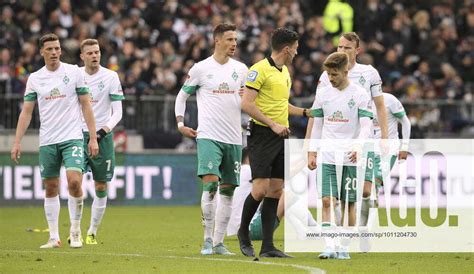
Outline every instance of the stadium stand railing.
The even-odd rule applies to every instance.
[[[474,125],[474,104],[461,100],[428,100],[424,99],[411,102],[401,100],[412,122],[414,128],[419,128],[424,136],[413,136],[418,138],[461,137],[468,137],[473,134],[472,129]],[[174,109],[175,95],[143,95],[139,97],[132,95],[127,95],[123,105],[123,117],[121,124],[128,131],[140,134],[152,132],[176,133]],[[19,94],[2,94],[0,98],[0,130],[7,132],[14,132],[22,105],[23,97]],[[196,129],[197,123],[197,114],[196,97],[190,97],[187,103],[186,116],[186,124]],[[293,105],[310,108],[314,98],[308,97],[306,98],[291,98]],[[39,119],[36,108],[29,129],[39,129]]]

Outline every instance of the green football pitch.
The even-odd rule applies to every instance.
[[[435,273],[472,273],[474,266],[474,257],[472,253],[351,253],[352,259],[347,261],[339,260],[319,260],[316,253],[294,253],[295,259],[263,259],[257,262],[240,254],[236,237],[227,238],[226,243],[231,251],[236,252],[237,256],[201,256],[199,252],[202,241],[202,231],[199,207],[121,207],[109,206],[98,234],[99,244],[94,246],[86,245],[80,249],[70,249],[66,240],[68,234],[69,224],[67,207],[61,208],[60,225],[60,233],[63,247],[47,250],[40,250],[39,246],[47,241],[49,233],[45,232],[27,232],[28,228],[46,229],[47,225],[42,207],[0,208],[0,273],[29,273],[33,272],[82,273],[145,273],[149,272],[166,273],[300,273]],[[283,226],[279,227],[275,237],[277,247],[283,248]],[[85,208],[82,229],[84,235],[89,221],[90,208]],[[255,242],[257,252],[261,243]]]

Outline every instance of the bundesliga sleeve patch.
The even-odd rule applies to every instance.
[[[256,79],[258,75],[258,72],[254,70],[253,70],[249,72],[247,76],[247,81],[251,82],[255,82]]]

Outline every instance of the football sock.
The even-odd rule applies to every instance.
[[[307,220],[308,226],[317,226],[317,223],[312,214],[308,209],[307,212]]]
[[[254,215],[257,210],[260,203],[260,201],[255,200],[252,195],[251,192],[247,197],[244,203],[244,205],[242,211],[241,224],[239,230],[246,234],[250,233],[249,232],[249,225]]]
[[[59,235],[58,222],[60,210],[60,205],[59,194],[58,196],[50,198],[45,197],[44,204],[44,208],[46,217],[48,224],[50,239],[55,239],[60,240]]]
[[[361,213],[360,222],[360,226],[367,226],[368,221],[369,211],[372,206],[372,199],[371,201],[370,197],[363,197],[361,205]]]
[[[336,244],[337,246],[336,239],[338,237],[332,237],[330,236],[334,233],[336,233],[336,225],[332,223],[327,222],[323,222],[322,225],[322,232],[328,235],[324,236],[324,238],[326,245],[326,250],[331,251],[336,251]]]
[[[216,217],[215,224],[214,237],[213,241],[215,245],[219,243],[223,243],[224,237],[230,218],[232,211],[233,190],[236,188],[230,187],[229,188],[219,189],[220,197],[220,202],[219,206],[216,211]]]
[[[339,200],[338,199],[335,203],[334,210],[335,223],[337,226],[341,226],[343,220],[342,219],[341,204]]]
[[[103,197],[97,197],[97,195],[96,195],[93,200],[92,206],[91,209],[91,217],[90,226],[88,230],[87,234],[90,235],[92,234],[97,235],[97,230],[101,222],[105,212],[106,208],[107,200],[107,196]]]
[[[215,217],[216,203],[215,195],[217,190],[217,182],[211,182],[203,184],[203,190],[201,200],[201,204],[202,214],[204,229],[204,241],[208,238],[213,238],[214,221]]]
[[[265,197],[262,204],[262,231],[263,235],[262,250],[269,250],[274,249],[273,240],[273,236],[274,226],[276,218],[276,213],[278,205],[279,199],[273,198]]]
[[[83,197],[73,197],[69,195],[68,201],[68,205],[69,213],[71,224],[71,232],[74,231],[80,231],[80,224],[82,216],[83,206]]]

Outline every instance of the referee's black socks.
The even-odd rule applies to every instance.
[[[265,197],[262,204],[261,214],[262,222],[262,230],[263,234],[262,251],[267,251],[275,249],[273,242],[273,238],[274,226],[277,216],[277,210],[279,199],[277,198],[273,198]]]
[[[249,232],[249,225],[254,215],[257,210],[260,203],[260,201],[255,200],[250,192],[244,203],[243,210],[242,208],[242,213],[240,229],[243,233],[244,232],[247,236]]]

